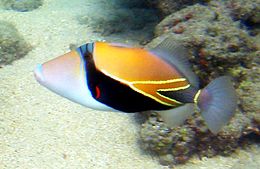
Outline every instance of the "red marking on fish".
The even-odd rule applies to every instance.
[[[97,85],[95,88],[96,92],[96,97],[97,99],[100,98],[101,94],[100,89]]]

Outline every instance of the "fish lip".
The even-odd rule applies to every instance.
[[[36,80],[40,83],[44,82],[44,77],[43,76],[42,69],[43,69],[41,64],[37,64],[36,68],[34,70],[34,76]]]

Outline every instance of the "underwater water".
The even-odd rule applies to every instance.
[[[36,65],[47,61],[69,51],[72,46],[77,46],[86,42],[105,41],[130,44],[137,46],[145,45],[155,37],[161,34],[162,27],[158,26],[159,22],[166,16],[174,11],[167,8],[166,12],[161,12],[154,3],[148,4],[148,1],[128,0],[71,0],[19,0],[0,0],[0,169],[27,168],[60,168],[121,169],[160,169],[167,168],[159,159],[158,154],[144,148],[141,143],[140,132],[143,121],[138,115],[113,112],[103,112],[90,109],[71,102],[53,93],[39,85],[34,78],[33,71]],[[219,155],[210,158],[206,156],[193,155],[185,164],[173,166],[178,169],[240,169],[258,169],[260,164],[260,151],[259,142],[255,141],[252,145],[237,149],[228,155],[223,156]],[[248,64],[247,60],[242,57],[244,53],[248,53],[253,45],[249,42],[239,55],[229,55],[232,60],[236,60],[236,57],[244,61],[241,65]],[[173,29],[179,39],[179,33],[183,31],[182,27]],[[251,125],[251,121],[246,118],[244,126]],[[231,45],[232,54],[238,48]],[[259,47],[259,40],[252,43]],[[185,20],[189,19],[190,15],[186,15]],[[212,38],[215,31],[211,29]],[[251,40],[243,38],[243,42]],[[236,127],[241,131],[245,128]],[[192,30],[198,30],[195,25]],[[163,27],[168,25],[162,22]],[[259,102],[259,97],[254,100]],[[205,10],[201,6],[199,10]],[[201,76],[205,76],[204,71]],[[247,88],[248,83],[244,84]]]

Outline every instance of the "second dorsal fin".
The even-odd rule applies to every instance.
[[[187,78],[191,85],[192,85],[197,88],[199,87],[199,83],[198,78],[192,70],[188,59],[188,53],[186,48],[178,43],[177,41],[176,43],[170,35],[169,37],[165,38],[160,44],[151,50],[151,52],[168,62],[176,68],[183,76]]]

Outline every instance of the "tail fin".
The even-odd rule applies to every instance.
[[[215,134],[219,132],[219,131],[231,118],[235,112],[235,110],[237,106],[237,99],[234,87],[230,78],[226,76],[222,76],[214,80],[203,89],[197,94],[197,100],[195,95],[195,103],[197,102],[198,105],[201,111],[202,116],[211,132]]]

